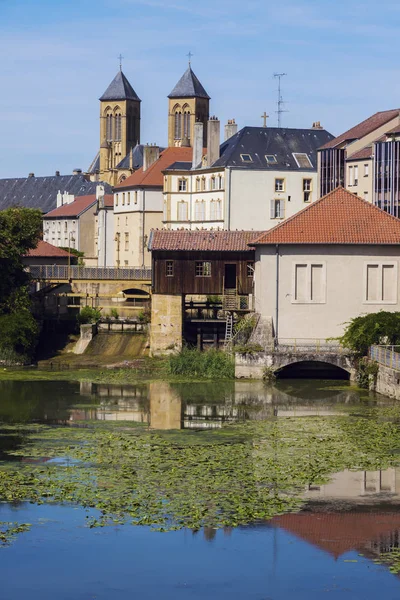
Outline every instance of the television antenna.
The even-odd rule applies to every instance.
[[[278,128],[281,128],[281,119],[282,113],[286,112],[290,112],[288,110],[284,109],[284,105],[285,103],[282,97],[281,90],[281,79],[288,74],[284,73],[274,73],[273,77],[278,80],[278,91],[277,110],[275,111],[278,115]]]

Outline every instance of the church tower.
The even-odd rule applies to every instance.
[[[121,69],[100,98],[100,152],[99,179],[114,184],[116,167],[136,144],[140,142],[140,105],[141,101],[123,73]]]
[[[199,80],[194,73],[189,62],[188,68],[169,95],[168,136],[168,146],[193,146],[194,132],[194,125],[196,121],[201,121],[204,125],[203,131],[204,133],[203,146],[205,147],[207,143],[207,123],[209,116],[209,104],[210,98]]]

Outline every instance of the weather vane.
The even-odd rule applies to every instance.
[[[122,71],[122,59],[124,58],[121,53],[117,58],[119,59],[119,63],[120,71]]]
[[[191,64],[191,59],[193,55],[190,50],[189,53],[187,55],[189,59],[189,67]]]

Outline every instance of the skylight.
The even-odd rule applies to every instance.
[[[252,158],[250,154],[242,154],[240,155],[242,162],[250,163],[253,162]]]
[[[265,155],[265,158],[268,164],[276,164],[277,162],[276,156],[274,155]]]
[[[304,169],[308,169],[313,168],[313,166],[310,160],[308,155],[305,153],[293,153],[293,156],[299,168]]]

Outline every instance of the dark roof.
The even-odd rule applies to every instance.
[[[0,179],[0,210],[15,206],[40,209],[44,214],[56,208],[57,192],[72,194],[76,196],[95,194],[97,185],[100,184],[104,185],[105,193],[112,193],[112,188],[108,183],[87,181],[82,174],[75,175],[66,175],[43,177],[35,177]]]
[[[87,173],[92,174],[93,174],[99,171],[100,167],[100,152],[98,152],[90,165],[88,169]]]
[[[132,153],[132,165],[133,169],[137,169],[143,166],[143,150],[144,146],[141,144],[136,144],[128,153],[118,164],[116,168],[119,169],[130,169],[130,156]]]
[[[117,74],[104,93],[100,98],[100,101],[115,100],[132,100],[141,101],[134,90],[129,82],[121,70]]]
[[[262,233],[255,231],[237,231],[215,230],[151,230],[148,245],[148,249],[152,251],[225,251],[231,251],[244,252],[254,250],[249,245],[250,241],[259,237]]]
[[[165,170],[177,170],[179,171],[184,170],[182,171],[190,170],[192,166],[191,162],[178,161],[169,165]]]
[[[368,159],[372,157],[373,155],[373,149],[371,145],[368,146],[356,152],[350,156],[345,160],[349,161],[356,160]]]
[[[45,218],[66,217],[77,217],[96,204],[96,195],[92,195],[82,196],[78,198],[71,203],[62,205],[62,206],[56,208],[45,215]]]
[[[186,71],[175,86],[167,98],[194,98],[192,97],[211,99],[197,77],[189,65],[188,69]]]
[[[325,149],[334,148],[349,141],[359,139],[367,135],[399,115],[400,109],[394,109],[390,110],[378,112],[342,134],[332,139],[322,147],[320,148],[321,150]]]
[[[249,169],[265,169],[281,171],[302,170],[317,171],[317,149],[334,137],[324,129],[299,129],[259,127],[245,127],[222,144],[220,148],[220,158],[214,162],[213,167],[222,167],[234,166]],[[313,166],[300,168],[292,153],[307,154]],[[265,155],[275,156],[276,162],[268,163]],[[240,156],[247,154],[251,156],[250,162],[244,162]]]
[[[336,244],[351,245],[355,244],[374,245],[398,245],[400,241],[400,220],[343,188],[338,188],[316,201],[270,230],[264,233],[258,238],[253,238],[252,244]]]

